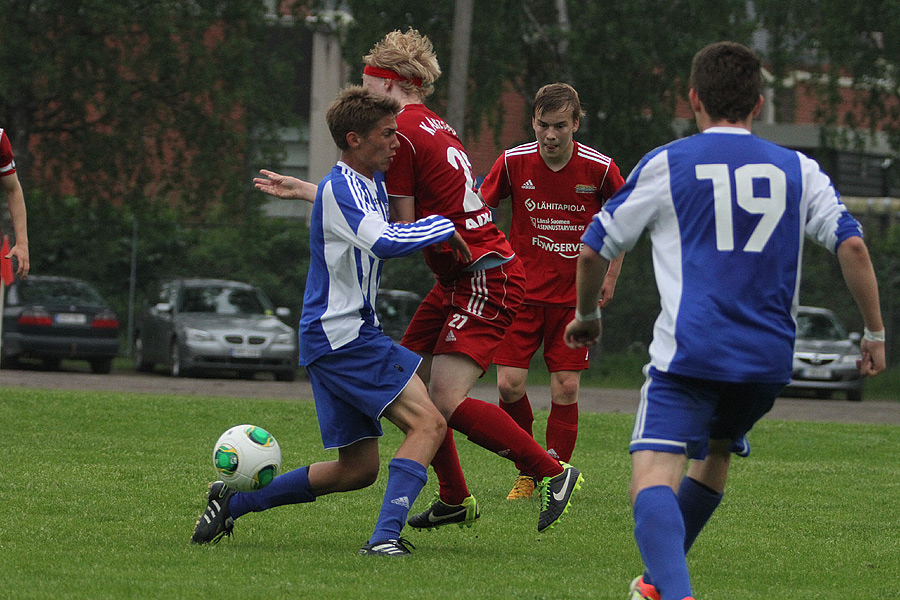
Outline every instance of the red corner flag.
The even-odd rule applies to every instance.
[[[12,285],[14,278],[11,259],[6,258],[10,251],[8,239],[8,236],[4,235],[3,238],[2,249],[0,249],[0,278],[5,285]]]

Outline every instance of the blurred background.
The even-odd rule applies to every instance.
[[[11,140],[27,202],[32,274],[78,276],[94,285],[119,314],[122,354],[132,356],[135,313],[159,281],[175,277],[216,277],[254,283],[278,306],[292,309],[285,322],[297,326],[308,262],[307,204],[268,198],[254,189],[250,180],[262,167],[318,182],[338,158],[324,121],[324,111],[340,87],[360,80],[362,55],[389,30],[415,27],[433,40],[444,73],[429,104],[456,128],[468,148],[474,172],[482,177],[505,148],[531,140],[530,100],[541,85],[560,80],[576,86],[587,113],[575,138],[612,157],[625,175],[650,149],[696,130],[685,100],[691,58],[704,44],[729,38],[754,47],[765,60],[766,104],[754,133],[815,157],[833,180],[849,209],[864,225],[880,283],[892,365],[899,361],[895,336],[900,315],[900,172],[896,161],[900,147],[900,107],[898,87],[900,4],[894,1],[656,0],[443,0],[348,0],[344,2],[254,0],[0,0],[0,124]],[[605,313],[604,351],[625,352],[645,349],[659,307],[646,239],[626,259],[614,302]],[[851,331],[863,328],[834,258],[819,246],[807,245],[800,302],[832,309]],[[382,286],[425,294],[434,280],[419,255],[387,263]],[[12,237],[8,213],[1,207],[0,229]],[[495,215],[504,230],[509,215],[502,210]]]

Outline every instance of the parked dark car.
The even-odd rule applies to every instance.
[[[186,376],[198,371],[232,371],[243,377],[251,378],[258,372],[272,372],[278,381],[294,381],[298,367],[298,346],[297,331],[280,320],[291,315],[287,308],[275,308],[261,289],[251,284],[218,279],[182,278],[163,282],[141,310],[136,328],[134,347],[135,366],[138,370],[149,371],[157,364],[163,364],[172,376]]]
[[[390,289],[380,289],[378,293],[376,311],[382,326],[383,331],[395,341],[399,343],[412,317],[422,301],[422,297],[418,294],[410,291]]]
[[[93,373],[106,374],[111,371],[112,362],[119,350],[119,322],[116,314],[92,285],[76,278],[32,275],[25,279],[17,280],[7,290],[3,315],[2,345],[0,357],[4,367],[14,366],[22,359],[40,359],[46,368],[58,369],[63,359],[87,360]]]
[[[857,362],[861,357],[859,350],[860,335],[856,333],[848,335],[844,327],[832,311],[824,308],[806,307],[801,306],[798,310],[797,319],[797,335],[794,352],[792,380],[787,390],[810,390],[821,398],[829,398],[834,391],[846,393],[847,399],[853,401],[862,401],[863,380],[858,371]]]

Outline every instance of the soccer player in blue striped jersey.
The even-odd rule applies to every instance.
[[[255,492],[234,492],[221,481],[211,484],[206,509],[198,521],[191,543],[217,542],[232,531],[235,518],[283,505],[315,501],[318,496],[363,488],[375,482],[379,468],[378,438],[382,435],[380,420],[383,415],[406,434],[389,466],[387,488],[373,534],[359,552],[367,555],[400,556],[408,554],[411,546],[400,534],[411,507],[427,480],[427,467],[447,433],[445,420],[430,399],[424,384],[415,373],[422,358],[397,344],[382,332],[375,308],[383,260],[409,254],[445,240],[465,260],[469,250],[449,219],[435,215],[409,223],[389,223],[384,175],[399,145],[395,117],[401,107],[395,100],[354,85],[342,91],[325,115],[330,131],[342,154],[339,162],[319,185],[311,220],[311,259],[299,328],[300,358],[311,381],[324,447],[338,449],[338,459],[302,467],[276,477],[269,485]]]
[[[601,331],[596,305],[607,262],[632,247],[645,229],[649,232],[662,310],[654,326],[648,367],[630,447],[633,471],[630,489],[635,525],[635,537],[646,571],[632,583],[632,599],[673,600],[693,598],[685,555],[723,497],[731,448],[770,409],[783,386],[790,380],[804,236],[835,252],[846,282],[861,312],[866,332],[861,342],[861,374],[874,375],[885,369],[884,329],[878,297],[878,285],[859,224],[844,208],[830,180],[812,159],[751,135],[752,121],[763,104],[760,60],[751,50],[737,43],[721,42],[705,47],[694,57],[688,95],[700,133],[656,149],[645,156],[585,232],[577,277],[577,317],[567,326],[566,341],[575,348],[597,342]]]

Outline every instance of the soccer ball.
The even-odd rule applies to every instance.
[[[281,465],[281,452],[278,443],[270,433],[258,426],[244,424],[232,427],[223,433],[216,443],[213,453],[213,463],[219,477],[231,488],[238,491],[251,491],[260,489],[266,486],[278,475]]]

